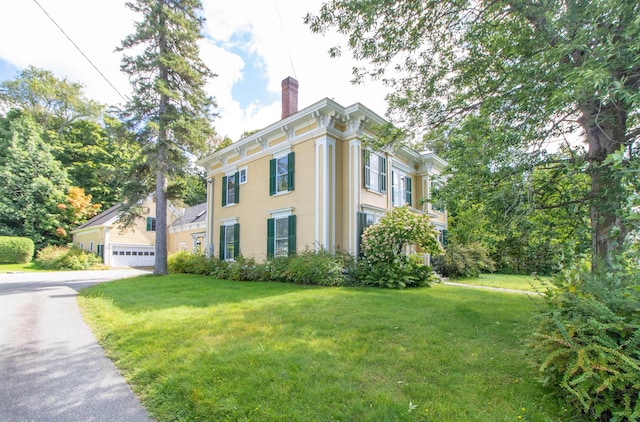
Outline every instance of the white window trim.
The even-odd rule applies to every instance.
[[[380,168],[379,164],[381,156],[386,162],[385,178],[387,185],[390,177],[389,166],[390,161],[388,157],[381,153],[372,150],[367,148],[364,152],[369,155],[369,165],[367,166],[366,162],[363,158],[363,166],[365,170],[369,172],[369,187],[364,187],[367,191],[378,195],[383,196],[387,194],[387,186],[379,186]],[[375,178],[372,178],[372,159],[374,156],[376,159],[376,163]],[[372,180],[376,180],[375,184],[376,188],[372,187]]]
[[[237,205],[237,202],[234,194],[234,202],[229,202],[229,184],[228,186],[229,181],[229,177],[233,177],[235,180],[235,176],[237,172],[237,169],[232,170],[234,171],[229,171],[225,173],[226,180],[227,182],[227,186],[225,186],[226,194],[227,192],[226,205],[223,207],[229,207]],[[238,181],[234,180],[234,183],[238,183]],[[239,175],[238,178],[239,180]]]
[[[279,190],[278,187],[278,181],[279,177],[278,170],[278,162],[279,160],[284,158],[287,162],[287,176],[290,170],[288,165],[288,155],[290,151],[283,154],[275,155],[274,154],[273,158],[276,162],[275,169],[276,186],[276,191],[274,195],[271,196],[276,196],[289,193],[291,191],[287,185],[287,189]]]
[[[238,169],[239,177],[240,180],[237,182],[241,185],[247,183],[248,179],[248,167],[246,166],[244,166]],[[242,181],[242,174],[244,171],[244,181]]]
[[[288,208],[283,208],[269,211],[270,216],[275,219],[287,217],[291,215],[293,215],[294,208],[292,207],[286,207]]]
[[[227,235],[227,231],[229,227],[231,227],[233,232],[234,227],[235,223],[233,224],[225,224],[223,225],[225,232],[224,252],[225,257],[225,261],[227,261],[231,262],[235,261],[233,257],[231,258],[226,258],[227,252],[228,252],[227,247],[230,242],[228,242]],[[235,240],[231,243],[235,244]]]
[[[231,218],[221,219],[220,221],[220,225],[224,225],[224,226],[237,224],[238,222],[238,217],[229,217]]]
[[[394,168],[392,172],[392,179],[391,184],[393,201],[392,202],[393,207],[400,207],[406,205],[406,182],[405,178],[409,177],[408,173],[398,168]],[[398,182],[401,184],[397,187],[395,183],[394,176],[398,178]]]

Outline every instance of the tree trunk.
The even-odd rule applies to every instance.
[[[159,168],[156,174],[156,237],[154,274],[159,275],[163,275],[168,273],[168,268],[167,257],[168,253],[167,242],[167,200],[166,196],[167,182],[165,166],[163,163],[160,163]],[[159,151],[158,158],[166,157],[166,153]]]
[[[601,267],[609,267],[613,264],[615,256],[622,251],[628,228],[621,216],[622,207],[625,197],[619,170],[614,169],[612,164],[604,164],[605,159],[611,154],[617,151],[625,144],[626,124],[627,112],[617,104],[603,105],[595,101],[587,107],[583,107],[580,122],[585,131],[588,148],[587,156],[590,166],[590,173],[592,184],[591,194],[590,213],[592,236],[592,272]]]
[[[159,275],[163,275],[168,273],[168,264],[167,260],[168,256],[167,239],[167,197],[166,199],[168,166],[167,159],[167,148],[168,148],[166,115],[167,109],[168,99],[165,94],[161,94],[159,103],[158,124],[157,164],[156,183],[156,238],[154,274]],[[165,32],[165,22],[164,11],[160,9],[159,33],[160,31],[159,49],[160,57],[163,57],[167,51],[167,42]],[[165,84],[168,80],[168,68],[164,65],[160,63],[159,70],[159,80]],[[161,9],[165,3],[161,0]]]

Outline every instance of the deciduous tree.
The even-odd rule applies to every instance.
[[[636,0],[501,0],[495,1],[441,0],[332,0],[323,5],[318,15],[305,18],[313,31],[324,32],[334,28],[348,36],[348,45],[355,58],[369,63],[368,67],[354,69],[357,81],[367,75],[384,80],[392,87],[389,97],[390,115],[397,124],[416,130],[424,130],[430,139],[445,138],[469,116],[480,116],[488,122],[494,142],[486,151],[495,161],[516,159],[524,161],[519,169],[528,169],[548,158],[543,152],[549,140],[564,142],[569,150],[586,164],[581,169],[590,179],[588,194],[583,198],[588,203],[593,269],[600,264],[609,265],[623,248],[625,237],[634,228],[622,211],[627,200],[620,173],[608,158],[622,149],[626,150],[625,160],[635,160],[640,128],[640,6]],[[574,139],[580,140],[587,146],[583,154],[574,148]],[[333,48],[331,54],[340,54],[340,48]]]

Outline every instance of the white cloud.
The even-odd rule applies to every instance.
[[[250,67],[236,51],[240,47],[263,61],[263,70],[267,85],[265,89],[272,93],[279,93],[281,80],[288,76],[295,76],[299,82],[299,107],[303,108],[325,97],[333,98],[345,106],[359,101],[382,115],[386,108],[384,97],[386,90],[379,84],[368,83],[364,86],[350,85],[353,63],[348,56],[337,59],[329,59],[327,52],[330,47],[338,43],[340,38],[335,33],[324,36],[313,34],[303,22],[304,15],[320,10],[322,0],[275,0],[271,1],[243,0],[222,3],[214,0],[203,0],[206,21],[205,30],[210,39],[201,42],[201,57],[218,77],[208,84],[209,93],[217,99],[221,117],[214,122],[219,133],[237,139],[243,131],[264,127],[280,119],[280,101],[262,105],[257,101],[244,106],[231,94],[233,86],[243,79]],[[53,24],[34,1],[13,1],[0,4],[0,58],[20,68],[32,65],[53,71],[56,76],[83,83],[87,96],[111,105],[122,101],[119,96]],[[39,2],[118,90],[125,95],[130,91],[126,76],[119,71],[121,54],[113,51],[128,34],[132,33],[135,16],[124,6],[125,0],[112,0],[100,2],[81,0],[39,0]],[[238,38],[246,44],[237,46]]]

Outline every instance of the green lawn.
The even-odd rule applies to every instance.
[[[453,279],[450,281],[457,283],[485,286],[528,291],[540,291],[545,290],[540,280],[545,281],[549,281],[550,277],[546,276],[538,277],[541,279],[537,279],[531,275],[492,274],[482,274],[477,278]]]
[[[367,288],[321,288],[272,283],[232,282],[191,275],[172,275],[160,277],[149,276],[97,285],[82,292],[79,301],[84,314],[106,350],[156,420],[351,421],[543,421],[564,420],[559,409],[545,397],[545,391],[535,380],[535,371],[527,365],[520,340],[526,335],[529,317],[536,297],[439,285],[429,288],[399,291]]]
[[[33,262],[23,264],[0,264],[0,273],[19,272],[27,272],[42,271],[41,269],[37,268]]]

